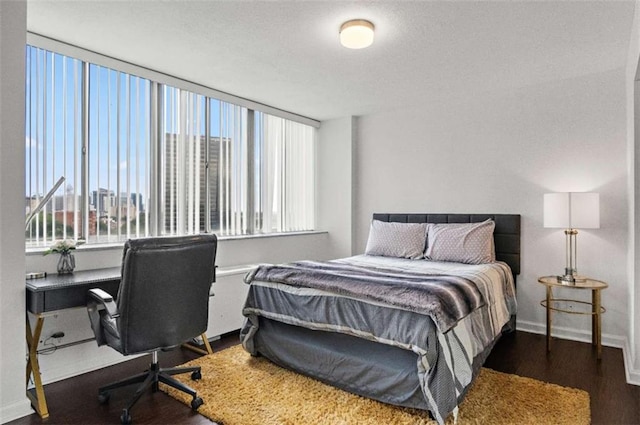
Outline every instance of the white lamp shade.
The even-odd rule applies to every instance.
[[[596,228],[600,227],[599,193],[580,193],[552,193],[544,195],[544,227],[549,228],[563,228],[568,229],[573,228],[577,229]]]
[[[544,228],[569,228],[569,193],[551,193],[547,194],[544,194]]]
[[[345,47],[353,49],[359,49],[368,47],[373,43],[374,35],[374,27],[372,23],[365,20],[352,20],[346,22],[341,26],[340,33],[340,42]]]
[[[591,228],[600,228],[600,218],[599,195],[598,193],[571,193],[571,224],[573,228],[580,228],[584,229]]]

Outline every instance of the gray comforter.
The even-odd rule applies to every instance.
[[[352,297],[386,303],[397,308],[415,312],[431,317],[440,331],[445,332],[449,330],[461,319],[485,303],[479,289],[470,279],[460,276],[403,271],[399,272],[393,269],[365,267],[336,262],[299,261],[294,263],[279,265],[261,265],[245,277],[245,282],[250,283],[254,280],[281,283],[294,286],[312,288]]]
[[[246,276],[251,285],[243,313],[247,318],[241,334],[243,345],[248,352],[256,354],[253,337],[259,330],[259,316],[296,326],[346,334],[412,351],[419,357],[416,370],[428,410],[439,423],[443,423],[451,412],[457,415],[457,405],[469,386],[479,366],[473,361],[492,345],[516,308],[513,279],[507,264],[497,263],[478,266],[366,256],[357,256],[325,263],[305,262],[296,265],[262,266]],[[394,394],[389,394],[387,402],[394,403]],[[406,275],[407,281],[403,283],[402,275]],[[437,302],[443,295],[444,303]]]

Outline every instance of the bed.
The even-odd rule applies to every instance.
[[[262,355],[277,364],[353,393],[395,405],[427,410],[441,424],[451,414],[457,417],[457,408],[499,337],[515,328],[515,278],[520,272],[520,216],[508,214],[374,214],[366,254],[325,262],[305,261],[280,265],[264,265],[249,273],[245,279],[250,286],[243,313],[246,318],[240,336],[244,348],[253,355]],[[493,262],[472,257],[471,264],[457,262],[457,250],[451,258],[442,257],[441,253],[458,246],[441,236],[460,228],[481,229],[486,235],[490,224],[490,232],[482,246],[491,249]],[[376,252],[375,235],[383,235],[395,245],[395,252]],[[419,254],[406,247],[419,246],[422,228],[426,231]],[[462,237],[467,245],[469,235]]]

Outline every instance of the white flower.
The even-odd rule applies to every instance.
[[[47,250],[45,251],[43,255],[47,255],[53,253],[68,253],[72,250],[74,250],[84,242],[82,241],[65,240],[67,239],[58,241]]]

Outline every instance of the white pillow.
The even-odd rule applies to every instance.
[[[495,254],[493,233],[495,228],[495,222],[490,220],[478,223],[429,224],[427,249],[425,253],[425,258],[437,261],[446,261],[473,264],[495,263]]]
[[[426,241],[428,224],[424,223],[409,223],[385,222],[377,220],[373,220],[370,227],[370,231],[365,251],[365,254],[372,255],[404,258],[417,259],[423,258]]]

